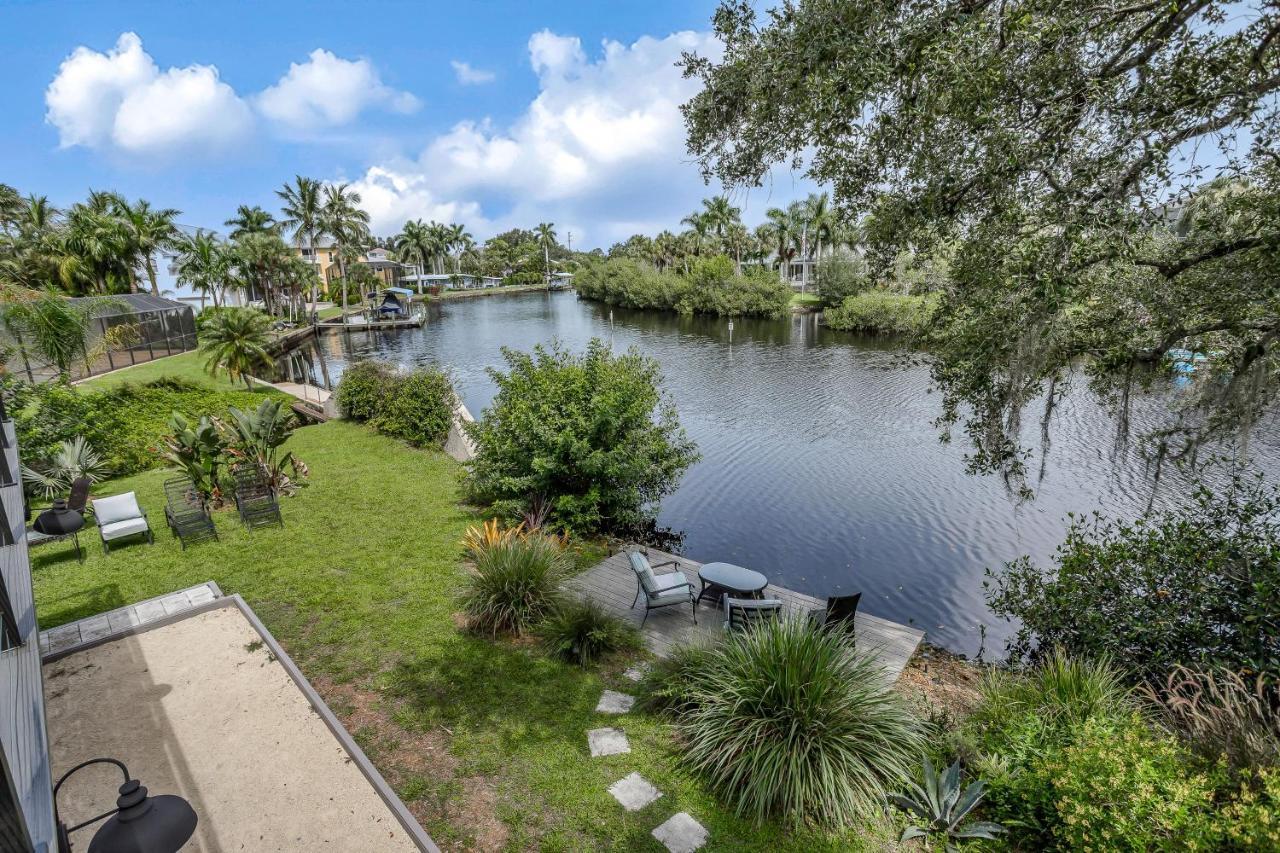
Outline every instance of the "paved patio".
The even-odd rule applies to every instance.
[[[651,612],[641,631],[651,652],[665,658],[675,645],[709,640],[722,635],[723,612],[707,596],[697,607],[697,625],[693,625],[690,608],[681,606],[666,607]],[[636,591],[635,573],[631,570],[625,551],[621,551],[573,579],[566,585],[575,594],[591,597],[611,612],[639,626],[645,614],[643,603],[631,607]],[[855,622],[856,643],[859,649],[874,651],[891,680],[897,679],[923,638],[923,631],[869,614],[859,610]],[[825,600],[771,584],[764,593],[768,597],[782,599],[786,613],[801,613],[825,608]],[[649,548],[649,559],[654,565],[671,560],[677,561],[685,575],[698,588],[699,562]],[[667,567],[654,570],[659,575],[672,569]]]
[[[222,597],[222,593],[215,581],[208,582],[56,627],[40,633],[40,647],[42,655],[55,654],[176,615]]]

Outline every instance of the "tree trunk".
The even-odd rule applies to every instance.
[[[338,261],[341,279],[342,303],[342,321],[343,325],[347,325],[347,318],[346,314],[348,305],[348,295],[349,283],[347,279],[345,264],[340,249],[338,250]]]
[[[150,284],[152,294],[156,296],[160,296],[154,262],[149,254],[145,260],[145,268]]]

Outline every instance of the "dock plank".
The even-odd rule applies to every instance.
[[[684,644],[711,642],[723,635],[723,613],[709,600],[705,600],[697,606],[696,626],[689,608],[681,606],[670,606],[651,612],[641,630],[648,648],[659,657],[668,657],[673,647]],[[575,595],[592,598],[607,610],[639,627],[645,613],[643,604],[631,607],[636,594],[636,581],[625,550],[612,555],[587,571],[571,579],[565,586]],[[896,680],[924,637],[922,631],[859,611],[854,626],[857,648],[875,653],[890,680]],[[785,613],[794,614],[823,609],[826,601],[797,591],[771,584],[764,595],[783,600]],[[681,556],[648,549],[649,558],[658,575],[674,570],[671,566],[658,568],[656,564],[674,561],[696,587],[700,563]]]

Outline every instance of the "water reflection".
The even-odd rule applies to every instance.
[[[567,293],[504,295],[432,304],[423,329],[334,332],[321,340],[335,382],[350,359],[375,355],[408,365],[449,365],[466,405],[479,416],[495,392],[485,368],[501,366],[501,347],[523,350],[557,339],[578,350],[593,336],[611,339],[616,348],[634,347],[658,360],[682,421],[704,455],[662,507],[659,523],[685,532],[685,554],[700,560],[727,560],[761,570],[778,583],[821,596],[862,590],[867,611],[927,629],[934,640],[968,652],[976,649],[980,623],[989,627],[989,645],[998,648],[1009,631],[986,611],[982,596],[983,569],[1027,553],[1046,562],[1063,535],[1065,512],[1105,511],[1132,515],[1141,510],[1150,495],[1150,477],[1133,453],[1114,457],[1111,419],[1089,394],[1070,392],[1055,413],[1053,450],[1035,502],[1015,503],[998,479],[965,474],[962,443],[943,445],[932,425],[940,410],[925,367],[883,340],[857,338],[821,327],[811,314],[774,321],[735,319],[731,342],[727,319],[611,309]],[[1164,409],[1165,399],[1147,397],[1136,404],[1132,425],[1137,433]],[[1270,472],[1278,455],[1273,431],[1256,439],[1253,453]],[[1177,500],[1186,487],[1172,474],[1160,500]]]

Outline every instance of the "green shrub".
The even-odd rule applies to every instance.
[[[345,417],[360,422],[368,422],[376,419],[383,409],[388,391],[394,380],[395,369],[385,362],[370,360],[360,360],[349,366],[340,379],[335,393],[339,405]]]
[[[633,625],[609,613],[593,600],[571,600],[559,606],[542,622],[537,631],[544,649],[552,655],[585,667],[601,656],[615,651],[639,649],[641,645],[640,633]]]
[[[1280,530],[1274,521],[1280,513],[1280,490],[1239,476],[1217,492],[1202,484],[1194,488],[1189,505],[1162,511],[1133,523],[1110,520],[1099,514],[1072,519],[1066,539],[1055,555],[1056,567],[1044,571],[1025,557],[1008,564],[988,581],[987,600],[995,613],[1018,620],[1019,626],[1009,650],[1014,658],[1034,660],[1042,650],[1058,645],[1074,656],[1095,657],[1106,654],[1126,665],[1135,677],[1158,681],[1177,665],[1202,667],[1220,665],[1233,671],[1280,672]]]
[[[837,307],[826,310],[823,315],[824,322],[833,329],[878,334],[917,335],[923,332],[930,320],[939,300],[937,295],[912,296],[879,289],[873,289],[848,297]]]
[[[866,815],[882,811],[888,791],[910,780],[924,750],[922,727],[893,690],[873,656],[855,651],[847,638],[806,619],[778,619],[731,636],[721,644],[683,659],[675,677],[684,683],[666,687],[684,763],[707,780],[712,789],[740,814],[762,821],[773,816],[835,828],[848,826]]]
[[[826,309],[841,305],[847,298],[871,289],[874,285],[865,260],[859,256],[843,251],[838,251],[818,261],[815,271],[815,284],[822,304]]]
[[[1215,823],[1216,835],[1214,840],[1220,848],[1249,851],[1280,850],[1280,768],[1261,768],[1255,773],[1255,778],[1244,782],[1229,801],[1223,806]]]
[[[470,629],[494,635],[505,633],[523,634],[552,612],[562,601],[561,584],[571,570],[570,564],[556,540],[540,534],[510,540],[485,549],[476,558],[474,570],[465,581],[461,602]]]
[[[533,501],[545,499],[550,505],[547,521],[552,527],[591,531],[628,531],[651,521],[657,500],[677,487],[683,471],[698,458],[694,447],[680,426],[673,405],[661,394],[659,365],[634,351],[616,356],[603,341],[591,340],[584,355],[571,354],[554,344],[550,350],[538,345],[531,354],[504,350],[508,371],[490,371],[499,391],[479,421],[466,427],[478,450],[469,467],[467,484],[472,500],[517,515]]]
[[[159,449],[162,437],[170,433],[169,420],[174,411],[194,422],[204,415],[225,413],[232,406],[246,409],[256,407],[265,395],[236,390],[221,390],[168,377],[141,384],[125,383],[105,391],[80,390],[57,382],[38,385],[10,385],[7,392],[24,461],[36,467],[50,462],[62,443],[81,436],[97,451],[112,477],[119,477],[165,464]]]
[[[789,310],[791,290],[771,273],[762,270],[745,276],[735,274],[732,261],[723,255],[698,260],[687,277],[671,271],[660,272],[646,263],[623,257],[615,258],[587,265],[574,281],[580,297],[629,308],[671,310],[689,314],[709,314],[725,316],[781,316]]]
[[[415,446],[441,446],[447,438],[457,400],[448,374],[434,368],[422,367],[403,373],[385,362],[361,361],[354,364],[344,372],[336,390],[337,400],[345,415],[354,420],[369,423],[384,434],[404,440]]]
[[[419,367],[407,373],[397,375],[391,385],[381,411],[375,421],[376,428],[384,434],[404,440],[415,446],[443,446],[451,426],[456,399],[449,377],[438,369]]]

